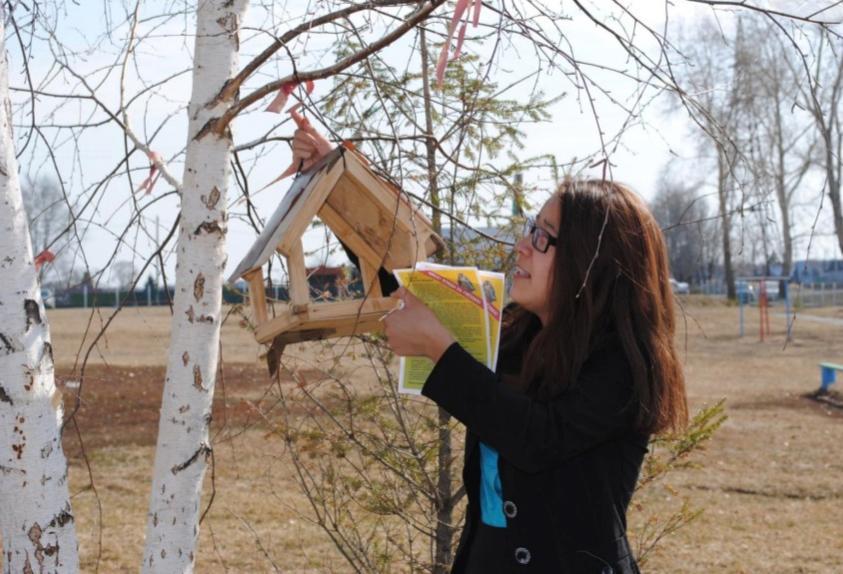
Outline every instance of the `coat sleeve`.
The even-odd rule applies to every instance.
[[[551,400],[543,401],[532,398],[518,390],[501,383],[496,374],[479,362],[457,343],[453,343],[440,358],[425,383],[422,393],[459,420],[482,441],[496,449],[509,463],[525,472],[539,472],[632,429],[633,414],[632,401],[632,385],[622,353],[607,353],[589,362],[574,388]]]

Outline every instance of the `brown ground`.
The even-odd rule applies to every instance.
[[[726,397],[728,419],[698,461],[702,467],[673,475],[668,481],[674,490],[654,488],[638,499],[650,512],[670,508],[676,496],[690,495],[693,504],[706,510],[695,522],[665,539],[648,562],[645,572],[709,573],[714,572],[756,573],[843,572],[843,411],[803,396],[819,387],[818,361],[843,360],[843,326],[797,321],[795,342],[784,347],[782,319],[773,318],[774,340],[762,344],[757,341],[757,310],[747,311],[748,337],[737,338],[737,309],[698,300],[686,303],[685,320],[678,340],[685,365],[692,410]],[[97,503],[74,430],[66,433],[66,449],[70,459],[74,509],[85,571],[93,571],[101,539],[100,572],[136,572],[141,552],[169,324],[167,310],[128,310],[114,323],[86,373],[78,419],[103,514],[100,530]],[[215,501],[202,527],[197,572],[273,572],[272,560],[285,572],[349,572],[327,539],[305,519],[309,510],[296,489],[281,441],[269,434],[252,407],[268,385],[257,347],[233,316],[223,329],[225,375],[217,389],[213,428],[215,435]],[[87,317],[80,311],[59,310],[49,314],[67,411],[73,407],[75,390],[65,383],[79,379],[72,367]],[[325,363],[313,347],[302,345],[292,351],[305,362]],[[843,309],[824,309],[810,314],[842,318]],[[629,518],[633,530],[641,517],[633,511]],[[357,370],[352,376],[365,385],[365,373]],[[352,367],[361,365],[359,357],[347,361]],[[210,492],[210,471],[204,491]]]

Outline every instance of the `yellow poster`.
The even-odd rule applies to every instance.
[[[488,366],[491,356],[488,315],[485,308],[483,290],[478,270],[473,267],[446,267],[419,264],[415,269],[403,269],[393,271],[399,284],[405,287],[426,304],[460,344],[479,361]],[[402,357],[400,361],[399,382],[399,392],[419,394],[434,365],[427,357]]]
[[[490,354],[490,361],[488,367],[494,372],[497,364],[500,341],[502,317],[502,311],[505,305],[504,299],[505,289],[505,275],[501,273],[481,270],[478,273],[485,301],[489,322]]]
[[[492,371],[496,369],[500,339],[502,316],[502,310],[505,305],[505,274],[497,272],[482,270],[477,270],[478,276],[481,283],[481,288],[488,317],[489,349],[489,361],[487,365]],[[419,262],[415,269],[454,269],[446,265],[424,262]]]

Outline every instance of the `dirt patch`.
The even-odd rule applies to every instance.
[[[80,394],[79,409],[74,416],[79,433],[70,421],[64,435],[64,447],[69,458],[76,459],[81,455],[78,434],[82,435],[86,449],[91,450],[103,447],[150,446],[156,443],[160,408],[166,367],[110,367],[93,364],[86,372],[85,379],[80,388],[78,376],[58,369],[56,376],[57,385],[62,390],[66,413],[70,414]],[[211,434],[215,435],[228,428],[240,430],[261,425],[262,419],[253,406],[264,398],[272,383],[262,365],[229,365],[225,367],[222,378],[218,376],[213,404]],[[307,371],[302,373],[309,381],[322,377],[318,371]],[[293,384],[287,373],[281,375],[281,384]]]

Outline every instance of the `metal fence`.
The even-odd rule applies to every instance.
[[[791,292],[794,302],[797,307],[822,307],[843,305],[843,283],[802,283],[801,285],[797,284],[791,284]]]
[[[813,307],[843,306],[843,282],[806,282],[800,283],[790,282],[788,287],[791,300],[795,306],[804,308]],[[706,282],[691,285],[691,292],[699,294],[714,296],[726,296],[726,284],[721,280],[711,280]],[[757,304],[757,296],[756,289],[749,290],[745,285],[738,285],[739,295],[743,295],[745,304],[753,305]],[[770,298],[770,303],[774,304],[783,298],[783,293],[775,292]]]
[[[726,295],[726,286],[724,281],[715,279],[713,279],[690,285],[690,288],[692,293],[707,295]]]
[[[118,288],[95,288],[85,285],[67,289],[42,288],[42,298],[46,306],[52,308],[90,308],[97,307],[102,308],[123,306],[134,307],[168,305],[174,297],[174,290],[172,286],[168,289],[148,287],[131,291],[122,290]],[[226,288],[223,292],[223,298],[226,303],[242,303],[244,299],[244,294],[234,289]],[[286,288],[281,288],[283,293],[274,292],[286,297]]]
[[[157,288],[151,285],[129,292],[115,288],[94,288],[88,285],[82,285],[67,289],[42,288],[42,298],[48,308],[87,308],[98,307],[102,308],[124,306],[135,307],[168,305],[174,297],[174,288]],[[312,294],[326,300],[334,300],[342,295],[333,277],[310,276],[308,280]],[[223,302],[229,304],[243,304],[248,293],[226,285],[223,291]],[[279,301],[289,301],[288,285],[284,284],[266,285],[266,296]],[[364,295],[361,280],[356,279],[344,287],[342,296],[351,297]]]

